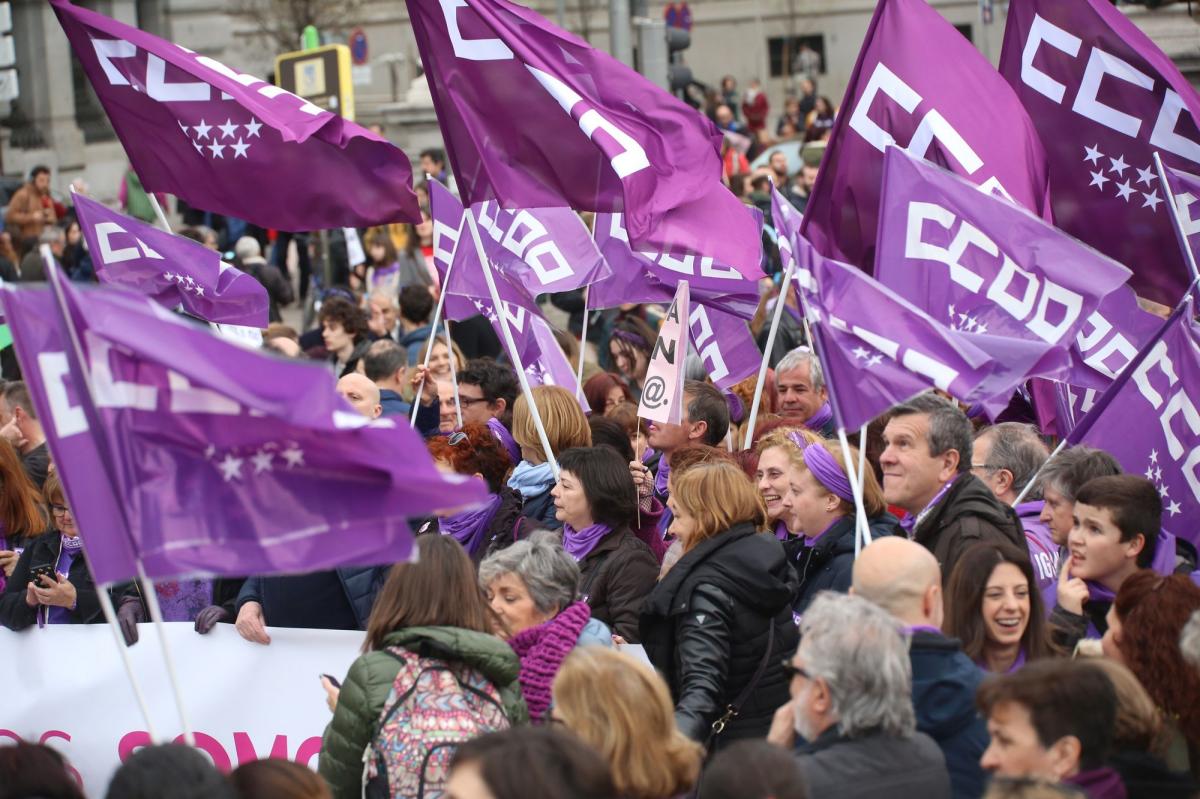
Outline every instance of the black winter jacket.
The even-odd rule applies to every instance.
[[[36,623],[40,614],[48,613],[48,607],[29,607],[24,598],[33,568],[47,565],[54,567],[58,562],[61,551],[61,536],[59,531],[51,531],[41,535],[29,542],[20,557],[12,575],[7,581],[5,592],[0,598],[0,625],[13,630],[22,630]],[[73,559],[66,578],[76,589],[76,608],[69,613],[70,624],[105,623],[96,588],[85,558],[82,553]],[[129,587],[130,583],[121,583],[110,590],[110,597],[119,596]]]
[[[648,657],[666,679],[675,702],[675,717],[681,731],[695,741],[707,741],[712,725],[743,692],[765,656],[766,666],[759,684],[713,745],[717,749],[737,739],[766,737],[775,711],[789,699],[789,686],[781,662],[795,651],[800,637],[792,618],[791,604],[796,591],[796,579],[780,543],[770,534],[758,533],[750,523],[740,524],[697,545],[677,562],[655,588],[643,606],[639,629]],[[769,625],[775,625],[772,652],[766,652]]]
[[[850,515],[842,518],[811,547],[805,546],[803,536],[790,537],[783,543],[789,562],[797,574],[800,589],[793,603],[794,612],[801,615],[818,593],[827,590],[846,593],[851,585],[855,551],[856,516]],[[895,535],[900,532],[898,520],[889,513],[885,512],[879,516],[868,520],[872,538]]]
[[[580,563],[580,596],[591,607],[592,617],[608,625],[613,632],[631,643],[639,643],[639,615],[645,599],[655,587],[659,572],[659,563],[647,544],[640,539],[625,525],[606,535]]]
[[[1027,548],[1023,527],[1013,508],[999,501],[985,484],[969,472],[958,475],[953,486],[915,530],[914,540],[928,549],[935,555],[941,567],[943,586],[947,584],[958,560],[969,547],[982,541],[1005,541],[1019,548]]]
[[[375,596],[385,579],[390,567],[343,567],[335,570],[346,596],[353,610],[359,629],[365,629],[373,604]],[[266,624],[271,625],[271,608],[264,604],[263,593],[263,581],[273,578],[254,576],[246,579],[238,595],[236,604],[238,612],[246,602],[252,601],[263,604],[263,613]]]

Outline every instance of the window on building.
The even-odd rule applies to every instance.
[[[770,70],[770,77],[782,77],[804,74],[816,76],[826,74],[825,45],[824,35],[819,34],[810,35],[775,37],[768,38],[768,46]]]

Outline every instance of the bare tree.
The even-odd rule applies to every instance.
[[[323,33],[347,30],[355,25],[358,15],[367,0],[235,0],[232,4],[232,14],[250,19],[255,24],[259,35],[275,47],[278,52],[294,51],[300,47],[302,32],[309,25],[313,25]]]

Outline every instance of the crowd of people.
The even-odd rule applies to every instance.
[[[262,347],[274,357],[323,362],[338,393],[363,417],[394,416],[418,429],[439,469],[482,479],[490,493],[485,503],[411,521],[418,555],[410,562],[300,574],[166,580],[153,585],[164,620],[191,623],[199,635],[231,623],[248,645],[270,646],[270,627],[364,631],[363,652],[340,682],[321,677],[329,720],[316,773],[286,761],[258,761],[221,776],[201,753],[179,745],[147,746],[122,764],[107,791],[113,799],[174,795],[202,797],[519,796],[672,799],[676,797],[1191,797],[1200,791],[1200,579],[1194,543],[1164,530],[1161,491],[1102,451],[1078,445],[1054,455],[1024,407],[989,425],[932,390],[894,407],[847,446],[838,441],[821,363],[794,317],[773,353],[754,431],[745,422],[755,381],[719,390],[692,355],[679,424],[642,421],[637,412],[663,309],[635,304],[603,312],[579,342],[583,306],[573,294],[547,298],[573,317],[561,338],[567,358],[584,358],[586,411],[572,389],[544,384],[525,394],[486,318],[434,326],[431,317],[440,287],[425,222],[360,231],[366,258],[321,290],[310,330],[284,325],[279,310],[295,300],[286,254],[292,237],[225,223],[223,235],[194,224],[188,233],[216,250],[231,246],[239,263],[267,286],[273,309]],[[133,646],[150,611],[141,584],[97,588],[28,388],[8,362],[0,402],[0,625],[18,631],[49,625],[104,623],[100,591],[108,590],[124,640]],[[76,222],[48,196],[48,171],[36,169],[8,215],[22,250],[46,242],[75,279],[93,279]],[[62,758],[46,746],[0,747],[0,796],[79,797]],[[708,111],[721,129],[767,143],[768,106],[756,83],[744,96],[727,80]],[[827,138],[835,110],[807,78],[774,127],[777,137]],[[760,203],[767,179],[802,210],[817,169],[792,167],[780,151],[759,176],[737,168],[747,202]],[[0,238],[0,277],[44,280],[41,266]],[[124,190],[128,210],[152,207],[138,184]],[[430,150],[425,172],[446,177],[444,154]],[[771,290],[751,326],[760,332]]]

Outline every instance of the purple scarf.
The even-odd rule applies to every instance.
[[[659,460],[659,468],[655,478],[654,486],[656,495],[663,505],[663,511],[658,528],[659,533],[665,538],[668,529],[673,519],[673,514],[667,506],[667,501],[669,497],[668,484],[670,472],[670,464],[665,455]]]
[[[956,481],[958,476],[956,475],[938,491],[923,510],[916,514],[910,514],[900,521],[900,526],[910,540],[914,538],[916,528],[923,519],[931,512],[950,489]]]
[[[1108,766],[1103,768],[1077,774],[1063,780],[1064,783],[1078,787],[1084,792],[1089,799],[1127,799],[1127,790],[1118,773]]]
[[[483,535],[494,517],[502,502],[501,495],[491,495],[491,499],[476,508],[466,510],[439,520],[439,529],[442,534],[450,535],[461,544],[469,556],[474,556],[482,542]]]
[[[488,418],[487,424],[493,435],[501,444],[509,455],[514,466],[520,463],[522,459],[520,448],[515,441],[510,433],[500,420],[495,417]]]
[[[82,552],[82,541],[78,536],[71,538],[62,533],[60,554],[54,571],[59,574],[69,575],[71,566],[76,557]],[[71,610],[60,606],[49,607],[46,617],[46,623],[57,624],[69,623]]]
[[[777,520],[774,527],[774,532],[777,539],[781,541],[787,540],[791,534],[788,529],[786,523],[782,520]]]
[[[1012,665],[1003,673],[1007,674],[1012,674],[1020,670],[1026,664],[1026,653],[1023,647],[1018,652],[1018,654]],[[988,672],[987,664],[985,659],[981,658],[974,662],[980,669],[986,673]]]
[[[804,545],[807,547],[812,547],[827,533],[843,519],[840,517],[829,524],[822,532],[815,536],[810,537],[806,535],[804,538]]]
[[[583,629],[591,618],[590,606],[583,602],[574,602],[554,618],[540,625],[526,629],[512,638],[509,643],[520,660],[519,682],[533,723],[541,723],[552,702],[551,690],[554,678],[563,661],[576,645]]]
[[[804,424],[807,429],[815,431],[819,431],[827,425],[833,418],[833,413],[829,403],[825,402],[817,410]]]
[[[577,561],[580,561],[587,557],[599,542],[612,532],[612,526],[597,523],[578,531],[568,524],[563,524],[563,544],[565,551]]]

